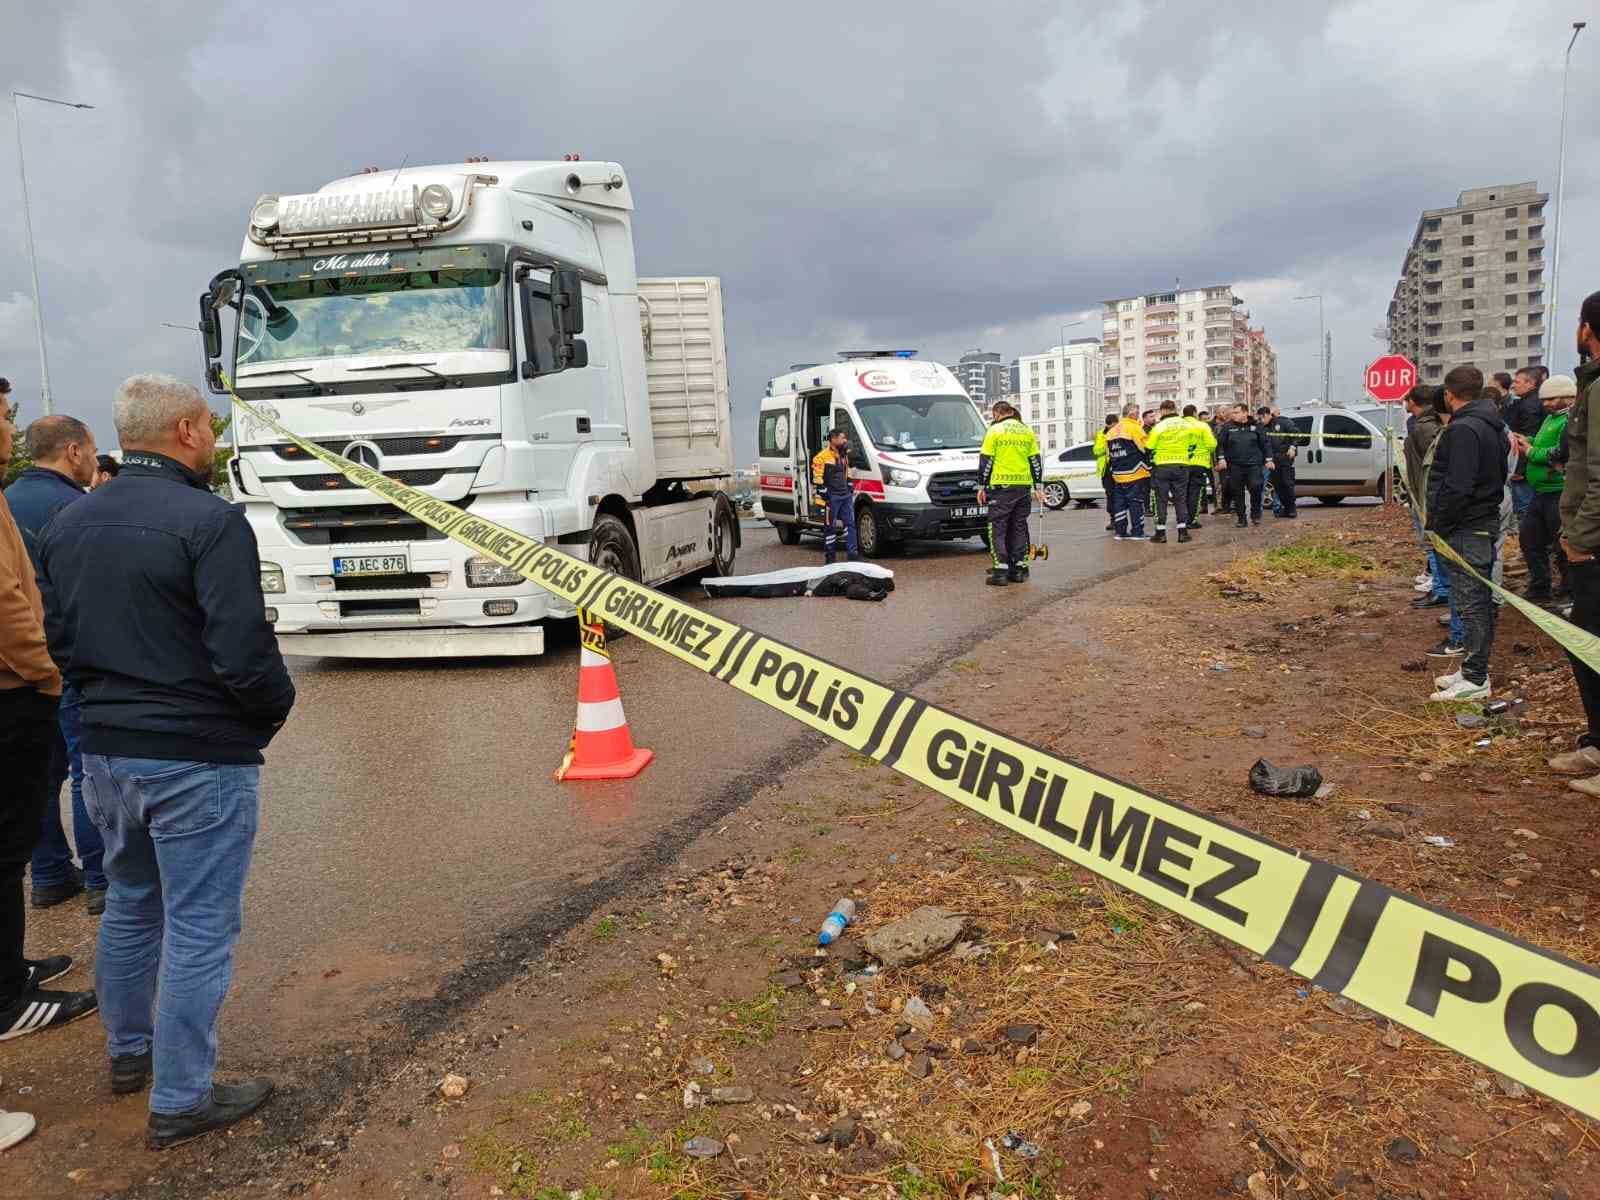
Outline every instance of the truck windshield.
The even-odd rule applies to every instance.
[[[472,267],[251,283],[243,298],[236,361],[242,366],[276,362],[387,353],[409,354],[509,349],[502,269]]]
[[[936,395],[856,400],[856,408],[874,445],[881,449],[899,450],[977,448],[982,444],[985,428],[976,408],[966,396]]]

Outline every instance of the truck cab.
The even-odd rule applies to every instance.
[[[644,582],[659,583],[700,570],[731,572],[740,534],[725,487],[733,467],[720,282],[708,276],[641,281],[635,273],[630,185],[614,162],[466,162],[353,176],[304,195],[263,195],[252,211],[238,266],[215,277],[199,303],[208,381],[223,393],[225,371],[240,397],[296,434],[484,518]],[[572,616],[572,610],[520,576],[425,527],[327,468],[241,408],[234,423],[233,489],[258,536],[265,600],[285,653],[386,658],[541,653],[545,618]]]
[[[915,361],[915,351],[842,351],[837,362],[796,366],[769,381],[761,406],[758,432],[760,504],[784,544],[797,544],[802,535],[825,532],[825,508],[817,502],[809,465],[834,426],[848,434],[860,548],[869,557],[888,553],[894,545],[908,541],[983,538],[988,510],[977,502],[979,453],[986,427],[981,414],[954,376],[939,363]]]

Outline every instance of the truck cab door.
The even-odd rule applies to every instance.
[[[516,403],[522,426],[531,449],[534,487],[542,493],[565,494],[579,447],[595,441],[595,415],[607,413],[606,389],[609,372],[591,369],[586,362],[546,373],[530,373],[530,364],[548,367],[554,322],[549,299],[551,271],[520,263],[516,268],[515,300],[517,340]],[[603,354],[607,339],[596,339],[598,351]],[[585,304],[585,317],[593,310]],[[533,330],[532,346],[527,333]]]
[[[811,460],[824,444],[831,424],[830,401],[832,392],[825,391],[800,396],[801,417],[798,436],[794,439],[797,457],[796,470],[798,484],[799,518],[805,524],[822,525],[824,511],[816,502],[817,491],[811,478]]]

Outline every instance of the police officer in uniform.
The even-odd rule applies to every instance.
[[[848,436],[844,430],[836,427],[829,431],[826,444],[813,458],[811,468],[815,502],[826,509],[827,526],[823,541],[824,559],[826,565],[834,564],[836,556],[838,527],[842,522],[845,531],[848,561],[858,561],[859,555],[853,489],[849,475],[848,452]]]
[[[1027,524],[1034,497],[1042,504],[1043,467],[1037,439],[1033,431],[1019,419],[1016,408],[1003,400],[994,406],[994,422],[987,432],[980,451],[978,503],[988,505],[988,528],[991,557],[990,587],[1028,580],[1029,534]]]
[[[1297,518],[1295,487],[1296,482],[1295,463],[1297,451],[1292,435],[1297,432],[1294,426],[1282,418],[1277,407],[1262,406],[1258,411],[1262,432],[1266,436],[1271,455],[1274,490],[1274,516],[1291,520]]]

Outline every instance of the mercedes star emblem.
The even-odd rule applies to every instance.
[[[353,441],[346,446],[342,456],[353,462],[373,470],[380,469],[381,457],[379,449],[373,442],[364,440]]]

